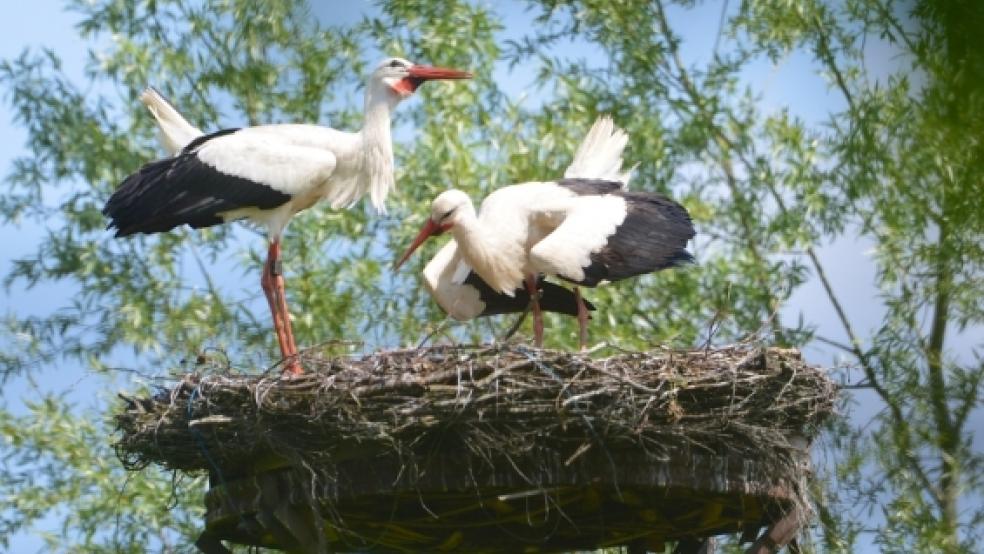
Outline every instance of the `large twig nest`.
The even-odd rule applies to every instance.
[[[363,358],[305,358],[308,373],[287,382],[275,375],[249,376],[228,373],[185,376],[179,383],[148,398],[130,399],[116,419],[121,433],[116,450],[126,466],[135,470],[153,462],[178,471],[209,470],[214,491],[209,497],[209,526],[245,543],[277,544],[270,534],[254,533],[244,519],[263,509],[252,498],[271,487],[317,513],[317,541],[327,541],[336,549],[511,551],[532,546],[544,549],[584,548],[642,540],[653,546],[662,541],[760,527],[790,507],[806,505],[803,482],[808,466],[807,444],[833,409],[836,388],[824,372],[801,361],[798,351],[741,347],[623,354],[601,360],[577,354],[507,347],[445,347],[377,353]]]

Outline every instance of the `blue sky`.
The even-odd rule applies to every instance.
[[[72,27],[76,17],[62,11],[59,0],[37,0],[33,2],[9,3],[0,19],[0,58],[17,56],[26,47],[51,47],[61,57],[68,75],[81,81],[85,54]],[[751,65],[744,76],[762,94],[760,106],[767,111],[786,109],[810,122],[820,122],[830,111],[841,108],[840,99],[831,92],[806,55],[795,53],[774,64],[764,61]],[[874,268],[869,254],[872,245],[864,241],[842,240],[818,249],[832,282],[857,329],[865,336],[879,325],[881,317],[874,280]],[[707,62],[713,49],[721,3],[709,0],[685,17],[676,17],[677,28],[684,36],[683,53],[687,62]],[[847,342],[819,283],[813,279],[794,293],[783,314],[790,321],[805,312],[817,326],[820,335]],[[19,288],[0,292],[0,317],[12,312],[20,315],[49,313],[63,304],[71,297],[73,290],[70,284],[43,285],[30,291]],[[101,401],[94,393],[105,386],[104,376],[90,377],[79,367],[61,367],[51,386],[52,390],[65,391],[83,407],[99,407]],[[0,275],[7,274],[12,260],[33,251],[45,232],[42,226],[28,223],[20,226],[0,228]],[[6,174],[12,160],[24,152],[25,132],[12,123],[13,115],[5,102],[0,107],[0,173]],[[320,19],[344,23],[358,17],[358,8],[368,3],[346,3],[347,10],[334,11],[331,3],[315,2]],[[23,398],[33,396],[31,383],[21,378],[4,389],[3,403],[17,410]],[[525,94],[534,102],[538,92],[529,88],[531,75],[520,70],[510,75],[510,93],[517,97]],[[835,364],[840,362],[837,354],[821,344],[812,344],[805,349],[806,357],[816,363]],[[529,19],[521,10],[506,9],[507,35],[528,29]],[[15,538],[11,552],[38,551],[42,544],[28,533]],[[871,46],[872,64],[883,64],[886,70],[897,63],[883,46],[876,43]],[[860,421],[870,418],[881,406],[861,395],[854,417]],[[955,337],[951,345],[955,351],[968,356],[972,343],[971,331]],[[984,417],[978,410],[974,424],[977,445],[981,444]],[[863,551],[877,551],[872,545],[866,545]],[[50,370],[44,377],[53,377],[55,370]]]

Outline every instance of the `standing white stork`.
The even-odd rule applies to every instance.
[[[349,207],[368,193],[373,206],[383,213],[385,198],[394,185],[390,114],[399,102],[408,97],[427,80],[471,78],[470,72],[419,65],[400,58],[387,58],[370,75],[366,88],[363,129],[353,134],[315,125],[289,124],[227,129],[203,136],[166,102],[143,99],[158,120],[166,146],[173,151],[180,149],[173,157],[149,163],[125,179],[103,208],[118,238],[134,234],[165,232],[185,223],[195,229],[248,218],[266,228],[270,243],[261,283],[272,313],[279,346],[286,362],[284,373],[297,374],[302,372],[291,327],[280,263],[280,241],[284,228],[295,214],[324,199],[335,209]]]
[[[434,294],[441,306],[459,320],[482,315],[484,300],[464,288],[466,274],[473,270],[493,292],[513,298],[524,285],[532,302],[536,346],[542,346],[543,323],[537,283],[540,275],[556,276],[579,285],[592,287],[693,261],[685,246],[695,233],[688,213],[681,205],[659,194],[624,190],[630,172],[621,173],[621,154],[627,136],[604,120],[597,122],[580,147],[564,179],[553,182],[531,182],[504,187],[487,196],[477,215],[469,196],[458,190],[445,191],[433,201],[430,217],[395,267],[399,267],[427,238],[450,230],[457,246],[442,249],[429,276],[424,272],[428,288],[443,285],[443,294]],[[575,285],[580,344],[585,347],[588,311]],[[583,178],[589,174],[602,178]]]

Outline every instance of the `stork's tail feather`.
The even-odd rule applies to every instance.
[[[611,117],[606,115],[597,119],[582,141],[575,154],[572,162],[565,172],[564,178],[581,178],[605,180],[622,182],[623,186],[627,185],[635,166],[624,171],[622,169],[622,155],[629,138],[626,132],[615,125]]]
[[[691,253],[685,250],[680,250],[672,255],[672,256],[667,262],[667,267],[678,267],[696,263],[695,259]]]
[[[181,151],[184,147],[195,139],[203,135],[202,131],[190,124],[177,110],[173,105],[169,102],[155,88],[149,87],[140,94],[140,100],[145,104],[156,120],[161,132],[161,141],[166,150],[173,156]]]

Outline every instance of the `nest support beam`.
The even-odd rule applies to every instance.
[[[772,554],[777,552],[785,546],[789,545],[792,552],[800,552],[795,540],[801,529],[805,520],[805,515],[800,507],[794,507],[780,519],[767,528],[765,532],[746,550],[746,554]]]
[[[287,552],[306,553],[330,552],[330,548],[326,539],[323,516],[315,510],[313,501],[305,494],[305,490],[283,472],[272,472],[237,481],[215,488],[215,480],[206,502],[210,510],[220,513],[220,517],[210,522],[195,544],[203,554],[232,554],[220,541],[227,540],[241,544],[278,548]]]
[[[289,552],[307,553],[329,552],[328,548],[324,541],[319,539],[319,527],[315,521],[311,511],[298,508],[294,506],[282,505],[278,508],[261,510],[255,514],[256,522],[260,535],[270,537],[277,547]],[[206,529],[194,544],[204,554],[233,554],[222,542],[223,534]]]
[[[789,546],[790,552],[796,554],[800,552],[796,539],[803,526],[804,516],[802,509],[794,506],[779,519],[771,525],[756,539],[754,538],[759,529],[750,529],[742,535],[741,543],[754,541],[752,545],[745,550],[745,554],[774,554],[778,552],[784,547]],[[702,540],[696,538],[679,540],[672,554],[715,554],[718,540],[714,537],[708,537]],[[645,541],[635,541],[627,546],[627,554],[646,554],[651,551]]]

